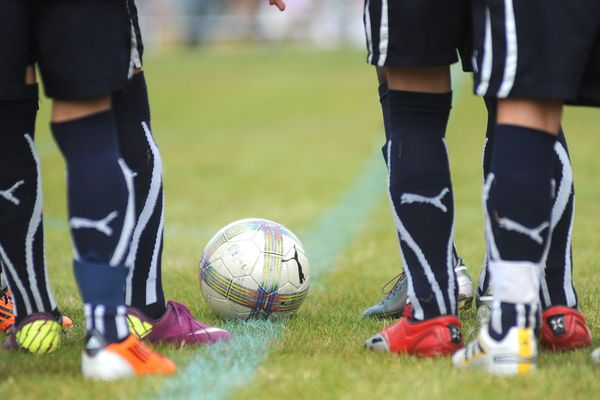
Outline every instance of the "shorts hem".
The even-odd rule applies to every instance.
[[[45,92],[46,96],[52,99],[59,99],[74,100],[109,95],[114,92],[122,89],[128,84],[128,79],[126,78],[120,80],[111,82],[107,82],[103,84],[86,85],[73,83],[69,85],[44,85]]]
[[[451,65],[459,61],[456,51],[452,54],[445,53],[443,54],[434,54],[398,55],[388,54],[383,65],[379,65],[380,54],[376,53],[369,53],[367,60],[369,64],[377,66],[396,67],[434,67]]]

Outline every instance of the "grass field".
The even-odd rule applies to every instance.
[[[499,379],[479,373],[452,370],[449,359],[424,360],[363,351],[362,342],[392,321],[361,321],[360,310],[380,299],[380,286],[401,270],[396,239],[384,190],[383,165],[371,167],[383,134],[374,73],[363,61],[363,52],[335,52],[240,48],[207,50],[148,57],[146,72],[150,87],[154,131],[165,163],[166,226],[163,277],[168,298],[185,302],[200,319],[221,325],[201,301],[196,269],[204,244],[222,225],[243,217],[258,216],[282,222],[304,239],[314,271],[315,284],[299,315],[283,324],[227,324],[239,337],[263,338],[261,345],[239,354],[240,344],[212,349],[180,349],[164,346],[159,349],[177,361],[180,370],[176,377],[129,380],[108,385],[83,382],[78,368],[84,326],[79,298],[71,272],[71,252],[65,214],[64,165],[47,129],[48,103],[42,103],[36,140],[43,164],[46,248],[52,283],[62,311],[75,319],[76,327],[65,336],[61,351],[45,356],[0,352],[0,392],[5,399],[97,399],[184,398],[350,399],[371,398],[409,399],[594,398],[600,391],[599,369],[591,364],[588,350],[564,354],[540,353],[538,372],[529,378]],[[577,189],[577,212],[574,235],[575,283],[594,336],[600,335],[600,275],[598,219],[600,161],[596,159],[600,145],[600,112],[588,109],[569,109],[564,126],[569,141]],[[448,134],[455,191],[456,243],[475,278],[483,258],[481,191],[481,153],[485,116],[481,101],[471,96],[469,78],[459,85]],[[211,372],[226,371],[232,380],[215,392],[219,382],[198,375],[196,366],[215,354],[223,354],[223,364]],[[475,335],[476,323],[473,309],[462,314],[467,340]],[[365,177],[376,180],[374,185],[356,185]],[[234,369],[245,363],[250,369]],[[171,391],[183,381],[181,390]],[[246,359],[253,352],[261,356]]]

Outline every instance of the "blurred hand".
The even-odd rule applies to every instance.
[[[286,7],[286,5],[284,1],[282,0],[269,0],[269,4],[277,6],[280,11],[284,11]]]

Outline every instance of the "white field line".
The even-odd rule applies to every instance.
[[[283,336],[283,323],[276,321],[244,321],[227,323],[224,327],[234,334],[234,338],[227,343],[213,345],[200,351],[188,364],[162,386],[156,398],[186,399],[191,398],[215,400],[227,398],[231,392],[250,383],[257,367],[269,356],[271,344]],[[338,257],[358,233],[375,207],[385,197],[385,164],[378,148],[371,157],[356,181],[333,207],[323,213],[310,230],[301,236],[311,264],[311,282],[316,283],[336,266]]]

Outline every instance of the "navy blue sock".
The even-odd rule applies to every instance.
[[[484,199],[486,199],[486,233],[489,249],[491,280],[491,285],[495,300],[490,321],[490,335],[498,341],[514,326],[538,328],[539,318],[532,318],[538,311],[541,267],[546,254],[551,229],[550,218],[553,196],[552,178],[553,174],[555,137],[545,132],[529,128],[507,125],[497,125],[496,133],[489,173],[484,188]]]
[[[448,158],[444,136],[451,106],[452,93],[434,94],[388,90],[390,133],[387,149],[389,173],[389,191],[396,221],[406,274],[409,280],[409,294],[413,309],[414,318],[418,320],[433,318],[441,315],[457,313],[457,286],[453,266],[453,197]]]
[[[109,343],[120,340],[128,335],[128,329],[123,328],[124,310],[124,286],[128,270],[125,266],[135,219],[132,175],[120,156],[112,112],[107,111],[75,120],[52,124],[52,132],[67,163],[69,211],[70,224],[76,255],[75,266],[76,276],[86,308],[88,330],[97,329]],[[85,284],[93,281],[93,285]]]
[[[546,262],[545,276],[540,293],[540,298],[544,309],[554,305],[562,305],[577,308],[578,304],[578,299],[572,278],[572,243],[571,236],[574,213],[574,188],[572,176],[572,170],[565,136],[561,127],[557,137],[559,145],[555,147],[554,178],[557,195],[554,199],[552,214],[553,228],[550,246]],[[484,180],[490,170],[491,156],[494,140],[494,131],[496,127],[497,103],[496,98],[484,98],[488,114],[486,137],[486,142],[483,153],[483,168]],[[478,295],[483,296],[489,287],[489,277],[488,264],[486,258],[479,280]]]
[[[166,307],[161,275],[161,262],[162,258],[164,214],[163,210],[162,163],[159,150],[152,135],[150,121],[150,110],[146,84],[143,71],[133,77],[126,88],[113,96],[113,107],[121,152],[124,160],[135,174],[134,183],[137,222],[133,235],[129,263],[133,268],[128,278],[126,293],[126,304],[135,307],[151,318],[158,319],[166,312]]]
[[[58,314],[57,306],[50,289],[47,277],[44,253],[44,243],[42,217],[42,201],[40,167],[34,143],[34,134],[36,114],[38,109],[38,90],[37,85],[26,86],[22,98],[0,101],[0,265],[6,266],[3,271],[11,289],[17,317],[17,323],[32,313],[41,312]]]

